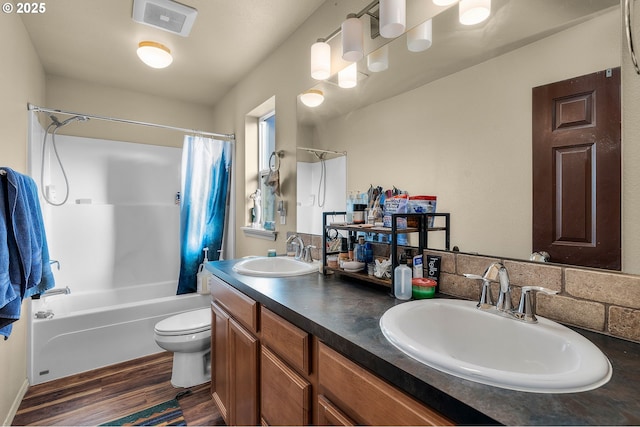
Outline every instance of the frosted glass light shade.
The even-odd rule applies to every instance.
[[[433,0],[433,3],[438,6],[447,6],[457,2],[459,0]]]
[[[380,35],[385,38],[395,38],[403,34],[406,28],[406,0],[379,0],[379,15]]]
[[[491,6],[491,0],[460,0],[459,7],[459,20],[462,25],[474,25],[484,21],[490,16]]]
[[[158,69],[167,67],[172,63],[173,59],[169,49],[165,46],[159,43],[150,41],[144,41],[139,43],[139,46],[137,50],[137,55],[147,66]]]
[[[309,107],[316,107],[322,104],[324,100],[324,96],[322,91],[315,89],[310,89],[300,95],[300,99],[303,104]]]
[[[320,80],[324,80],[330,77],[331,71],[331,49],[329,44],[324,41],[318,41],[311,46],[311,64],[310,66],[312,79]]]
[[[342,70],[338,74],[338,83],[339,87],[344,88],[352,88],[357,86],[357,63],[354,62]]]
[[[407,47],[409,51],[414,52],[419,52],[424,51],[430,48],[432,44],[432,18],[411,29],[407,34]]]
[[[363,58],[364,54],[363,26],[361,21],[357,18],[355,14],[349,14],[346,19],[342,24],[341,28],[342,36],[342,57],[345,61],[356,62]]]
[[[380,72],[388,69],[389,64],[388,57],[388,45],[385,45],[374,51],[367,56],[367,66],[369,71],[374,72]]]

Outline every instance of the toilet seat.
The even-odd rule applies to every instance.
[[[210,330],[211,326],[211,310],[208,308],[181,313],[167,318],[157,323],[154,330],[157,335],[162,336],[176,336],[193,334]]]

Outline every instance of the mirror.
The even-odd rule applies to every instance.
[[[359,82],[355,89],[340,89],[333,77],[313,87],[324,91],[325,103],[313,109],[298,103],[299,128],[311,129],[313,148],[348,151],[347,191],[366,190],[370,184],[402,188],[412,194],[429,194],[438,196],[438,211],[452,213],[451,244],[459,246],[461,251],[527,260],[531,252],[531,88],[621,65],[622,39],[619,0],[493,0],[491,17],[482,24],[466,28],[458,23],[457,6],[450,7],[433,18],[433,46],[423,53],[407,52],[405,35],[389,42],[389,69],[379,73],[368,72],[365,59],[358,64]]]

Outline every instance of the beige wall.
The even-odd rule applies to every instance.
[[[89,82],[57,76],[46,75],[46,103],[45,107],[105,117],[110,117],[212,132],[225,133],[212,127],[212,107],[173,100],[156,96],[124,90]],[[184,132],[96,120],[91,120],[80,125],[64,127],[60,132],[74,135],[167,146],[182,147]],[[61,121],[66,116],[60,116]]]
[[[452,213],[451,243],[464,251],[527,259],[531,253],[532,207],[531,201],[532,171],[531,89],[537,86],[621,65],[619,11],[613,10],[604,15],[555,35],[405,93],[335,119],[319,129],[319,147],[348,152],[348,190],[365,191],[371,183],[388,188],[395,186],[414,194],[438,195],[438,211]]]
[[[0,166],[7,166],[24,173],[27,167],[27,120],[26,107],[28,102],[37,103],[43,102],[45,97],[45,74],[20,18],[16,15],[2,14],[0,18],[0,90],[1,97],[0,102]],[[27,385],[26,374],[27,355],[26,350],[26,322],[24,318],[14,323],[13,331],[9,339],[5,341],[0,340],[0,420],[5,426],[10,423]]]
[[[276,225],[279,233],[276,243],[245,236],[242,232],[237,231],[236,246],[236,257],[266,253],[267,249],[276,248],[280,254],[285,248],[286,231],[295,231],[296,210],[296,186],[296,101],[297,95],[315,84],[309,73],[309,50],[311,45],[317,38],[330,33],[341,24],[348,12],[359,10],[368,4],[369,0],[338,0],[325,3],[287,40],[226,95],[216,108],[214,116],[214,124],[217,128],[235,131],[237,139],[236,159],[245,159],[245,115],[271,97],[275,95],[276,111],[276,149],[286,151],[281,163],[280,175],[283,198],[287,203],[288,209],[286,226]],[[256,187],[241,188],[245,180],[245,174],[251,174],[240,161],[234,164],[237,187],[236,218],[238,226],[246,224],[248,201],[243,195],[252,193]]]

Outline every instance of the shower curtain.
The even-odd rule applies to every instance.
[[[184,138],[182,162],[182,180],[180,214],[181,263],[177,294],[196,292],[196,276],[198,268],[204,258],[203,248],[208,247],[208,257],[209,261],[219,259],[219,251],[222,247],[231,178],[231,170],[233,150],[233,141],[224,141],[198,136],[188,136]]]

